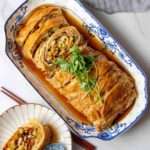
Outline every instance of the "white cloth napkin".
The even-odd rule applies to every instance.
[[[82,2],[88,6],[89,6],[98,10],[104,11],[108,13],[122,12],[126,11],[124,12],[141,12],[145,11],[150,10],[150,0],[81,0]]]

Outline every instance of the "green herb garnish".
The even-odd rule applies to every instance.
[[[82,89],[89,92],[90,91],[95,87],[96,83],[96,79],[92,77],[91,77],[89,73],[93,65],[95,58],[94,56],[86,56],[82,55],[78,46],[74,46],[70,49],[71,55],[68,61],[63,58],[59,58],[56,60],[56,64],[59,65],[62,70],[65,71],[72,73],[80,82],[80,85]]]

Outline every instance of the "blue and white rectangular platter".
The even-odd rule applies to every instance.
[[[59,114],[65,121],[73,132],[78,135],[85,138],[92,137],[104,140],[110,140],[125,132],[135,124],[142,116],[146,108],[148,102],[147,87],[147,80],[145,74],[139,66],[120,44],[116,41],[103,25],[81,4],[79,0],[30,0],[24,2],[8,19],[5,25],[6,41],[6,53],[11,60],[21,72],[25,77],[37,91],[49,104],[51,108]],[[109,51],[111,51],[125,69],[131,74],[135,81],[138,94],[136,101],[131,111],[121,120],[110,128],[102,132],[98,132],[94,127],[81,124],[74,120],[70,113],[64,109],[58,101],[56,97],[52,95],[47,91],[45,89],[42,84],[26,67],[22,62],[22,58],[21,57],[16,50],[15,39],[15,34],[17,27],[24,18],[30,11],[39,6],[45,4],[52,4],[60,6],[73,12],[73,14],[79,18],[88,28],[89,31],[97,36],[101,40],[105,43]]]

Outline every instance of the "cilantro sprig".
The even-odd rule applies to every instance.
[[[95,57],[93,56],[86,56],[82,55],[80,51],[81,51],[78,46],[74,46],[70,49],[71,55],[68,61],[63,58],[59,58],[56,60],[56,64],[59,65],[62,70],[65,71],[72,73],[80,82],[80,85],[81,89],[82,89],[89,92],[90,91],[95,87],[96,83],[96,79],[89,74],[94,63]]]

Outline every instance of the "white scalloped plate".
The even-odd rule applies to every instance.
[[[41,123],[46,124],[52,125],[54,129],[56,129],[59,138],[58,142],[63,144],[65,146],[66,150],[70,150],[72,149],[72,145],[71,136],[70,132],[64,121],[53,111],[49,109],[48,108],[38,104],[23,104],[25,105],[21,105],[15,106],[9,109],[0,116],[0,149],[2,149],[2,148],[7,141],[17,129],[19,127],[28,122],[29,120],[34,118],[40,121]]]

